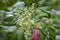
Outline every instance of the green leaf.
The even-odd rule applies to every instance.
[[[17,40],[25,40],[25,37],[23,32],[20,32],[18,29],[17,34]]]

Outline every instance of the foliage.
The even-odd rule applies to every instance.
[[[0,10],[10,11],[8,10],[10,9],[7,9],[17,2],[17,0],[0,0]]]
[[[56,36],[56,30],[57,32],[60,31],[60,28],[59,28],[60,25],[59,24],[60,23],[59,20],[60,20],[60,18],[59,18],[60,16],[54,15],[55,14],[54,11],[53,12],[51,12],[52,9],[55,9],[55,7],[56,5],[55,4],[56,4],[56,0],[54,1],[53,0],[51,1],[51,0],[48,0],[48,1],[47,0],[44,1],[44,0],[39,0],[35,2],[35,0],[34,1],[33,0],[29,1],[29,0],[24,0],[25,3],[26,5],[26,6],[23,5],[21,4],[15,6],[13,5],[13,6],[12,5],[9,5],[11,2],[8,1],[9,4],[6,4],[8,2],[4,3],[4,5],[2,6],[2,4],[0,4],[1,5],[1,7],[0,7],[1,10],[5,10],[5,11],[1,11],[1,15],[0,16],[2,17],[0,18],[1,20],[4,20],[0,22],[0,26],[2,27],[2,26],[8,26],[8,27],[3,27],[3,29],[1,27],[0,30],[2,29],[3,30],[4,29],[4,31],[6,30],[6,33],[8,31],[8,33],[10,32],[10,28],[9,28],[10,26],[16,26],[17,27],[17,30],[16,31],[14,30],[13,33],[10,34],[7,34],[8,37],[10,35],[10,37],[6,38],[6,40],[8,40],[8,38],[10,38],[10,40],[16,40],[15,38],[17,37],[17,40],[25,40],[26,37],[26,40],[31,40],[31,35],[32,35],[33,30],[37,27],[37,28],[39,28],[40,31],[40,35],[41,35],[41,40],[55,40],[55,36]],[[10,13],[6,11],[7,9],[4,9],[9,7],[12,6],[12,8],[13,10],[10,11]],[[29,6],[30,3],[33,3]],[[11,37],[11,36],[14,36],[14,38]],[[3,32],[3,31],[0,31],[0,32]],[[12,4],[14,4],[13,2]],[[26,3],[28,3],[28,5]],[[1,9],[2,7],[3,9]],[[19,39],[20,37],[21,39]],[[3,7],[6,6],[6,7]],[[11,14],[13,14],[11,15]],[[10,15],[8,16],[8,15]],[[15,33],[14,32],[15,31]],[[23,32],[21,33],[21,32]],[[2,0],[1,0],[2,1]],[[14,2],[14,1],[13,1]],[[17,2],[17,1],[16,2]],[[36,3],[37,2],[37,3]],[[37,4],[38,3],[38,4]],[[54,13],[54,14],[53,13]],[[59,26],[58,25],[59,25]],[[13,28],[14,29],[14,28]],[[15,33],[16,33],[16,34]],[[4,36],[5,37],[5,36]],[[25,36],[25,37],[24,37]]]
[[[52,17],[51,18],[52,15],[51,12],[48,12],[48,11],[41,9],[40,7],[34,8],[33,4],[31,7],[26,7],[24,9],[19,11],[19,12],[16,12],[16,11],[19,10],[18,8],[16,11],[14,11],[15,16],[19,19],[16,21],[17,23],[20,27],[19,28],[19,30],[25,33],[25,35],[27,40],[30,40],[32,33],[35,27],[38,27],[40,29],[40,31],[42,31],[42,35],[44,35],[44,38],[41,39],[44,40],[47,38],[50,40],[51,39],[51,40],[55,40],[55,34],[53,36],[52,33],[55,33],[55,30],[53,26],[52,27],[50,27],[52,23],[50,23],[52,20],[51,20]],[[46,20],[41,18],[48,18]],[[50,33],[50,31],[54,31],[52,33]],[[49,32],[50,34],[48,34],[48,31],[47,30],[49,30]],[[52,36],[50,36],[48,37],[48,35],[52,35]],[[45,22],[45,21],[48,21],[48,22]],[[42,22],[42,20],[44,21]],[[44,29],[46,30],[44,31]],[[50,37],[52,37],[50,38]],[[50,15],[51,15],[51,16]],[[45,20],[45,21],[44,20]],[[49,21],[50,21],[50,22]],[[44,38],[45,38],[45,39]]]

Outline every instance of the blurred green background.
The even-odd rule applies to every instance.
[[[0,40],[31,40],[31,36],[34,29],[34,28],[38,27],[36,28],[39,28],[41,37],[41,40],[60,40],[60,0],[0,0]]]

